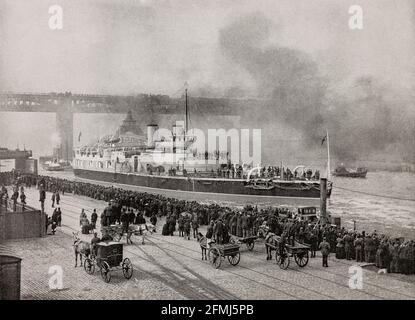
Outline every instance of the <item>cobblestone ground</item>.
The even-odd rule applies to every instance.
[[[234,268],[227,261],[223,261],[220,269],[216,270],[207,262],[201,260],[200,247],[194,239],[186,240],[177,236],[164,237],[157,233],[146,238],[146,244],[142,245],[138,238],[133,238],[134,244],[124,246],[124,256],[130,258],[134,266],[134,274],[131,280],[125,280],[121,271],[114,271],[110,284],[104,283],[97,270],[94,275],[89,275],[80,267],[74,268],[74,260],[72,232],[79,230],[79,214],[83,207],[89,215],[95,207],[99,213],[107,204],[89,198],[70,195],[64,195],[60,204],[63,214],[63,224],[55,236],[50,235],[45,238],[14,241],[8,241],[8,245],[22,257],[22,299],[29,299],[415,299],[415,277],[393,274],[380,274],[372,268],[363,268],[363,289],[349,289],[349,269],[354,262],[329,258],[329,268],[321,268],[321,256],[311,259],[306,268],[299,268],[292,259],[289,270],[281,270],[274,261],[266,261],[264,244],[258,241],[252,253],[241,247],[241,262]],[[54,265],[60,265],[63,270],[63,288],[59,290],[50,290],[48,269]],[[35,188],[26,191],[29,205],[38,206],[38,192]],[[46,205],[48,214],[52,213],[50,201]],[[83,235],[87,241],[92,236]],[[158,222],[160,230],[163,222]]]

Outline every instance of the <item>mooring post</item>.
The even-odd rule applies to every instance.
[[[320,181],[320,212],[321,218],[320,218],[323,224],[325,224],[328,222],[327,213],[327,179],[325,178],[321,178]]]

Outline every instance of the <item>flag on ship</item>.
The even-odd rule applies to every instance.
[[[326,134],[321,141],[321,144],[322,146],[327,139],[327,132]]]

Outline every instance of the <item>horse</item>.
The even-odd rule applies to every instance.
[[[91,252],[91,248],[90,243],[83,241],[79,238],[79,232],[73,232],[73,236],[74,242],[73,244],[75,256],[75,267],[77,267],[78,257],[79,254],[81,266],[82,268],[82,257],[84,256],[85,258],[89,257],[89,256]]]
[[[265,236],[265,245],[267,256],[266,260],[272,260],[272,253],[273,249],[271,246],[277,247],[278,243],[276,236],[274,233],[267,231],[266,235]]]
[[[259,225],[257,232],[257,236],[262,239],[266,239],[265,238],[270,231],[269,230],[270,228],[269,227],[265,225],[261,225],[260,227]]]
[[[207,260],[207,256],[206,255],[208,243],[207,242],[208,239],[200,232],[198,232],[197,235],[197,240],[200,245],[202,256],[202,260]]]

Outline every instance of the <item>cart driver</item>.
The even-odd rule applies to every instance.
[[[101,240],[97,235],[97,234],[95,231],[93,237],[91,240],[91,251],[94,256],[98,255],[97,254],[97,248],[96,244],[100,242]]]
[[[101,241],[106,242],[112,241],[113,239],[109,233],[108,231],[104,231],[104,233],[101,239]]]

